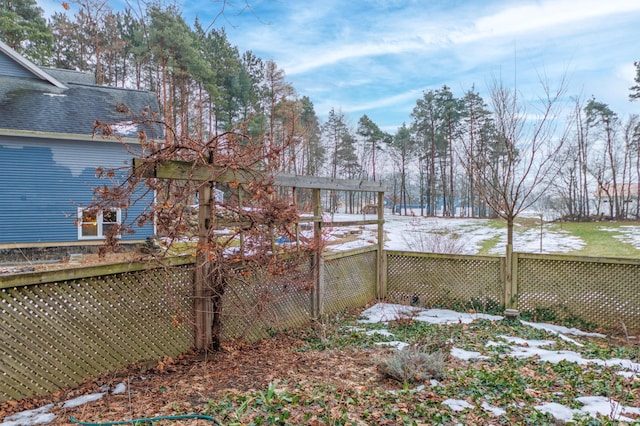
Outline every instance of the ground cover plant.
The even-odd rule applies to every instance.
[[[302,328],[275,334],[272,338],[251,344],[226,342],[223,352],[196,356],[186,355],[177,359],[166,359],[146,370],[142,365],[88,383],[81,388],[59,393],[48,398],[6,403],[0,408],[0,418],[28,409],[54,403],[49,412],[56,417],[48,424],[68,424],[70,417],[87,422],[106,422],[175,415],[197,414],[211,416],[224,425],[333,425],[520,424],[551,425],[571,421],[579,425],[635,424],[640,421],[640,345],[637,338],[615,337],[517,320],[508,320],[496,315],[471,314],[442,310],[415,310],[397,305],[376,304],[368,310],[341,314]],[[386,367],[395,356],[397,365],[402,366],[402,356],[412,353],[439,354],[442,364],[433,368],[433,358],[421,374],[395,377]],[[75,397],[98,394],[103,396],[80,406],[72,407],[58,403]],[[181,420],[179,424],[209,424],[203,420]],[[177,424],[168,419],[155,424]],[[413,364],[414,370],[423,366],[418,362]]]

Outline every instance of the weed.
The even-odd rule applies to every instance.
[[[520,313],[520,317],[525,321],[540,322],[547,322],[560,324],[569,327],[577,327],[586,330],[592,330],[596,328],[596,325],[573,314],[568,311],[567,307],[563,306],[552,306],[550,307],[540,307],[536,308],[532,311],[524,311]]]

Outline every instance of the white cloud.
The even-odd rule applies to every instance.
[[[457,96],[461,96],[475,84],[476,90],[488,101],[487,83],[495,76],[504,76],[509,83],[517,78],[518,87],[530,99],[541,89],[536,74],[544,70],[554,79],[566,72],[571,78],[568,96],[581,95],[584,99],[594,95],[601,101],[609,104],[621,117],[640,110],[637,104],[628,103],[628,89],[633,82],[633,62],[640,59],[635,41],[640,34],[637,23],[640,19],[640,1],[620,0],[500,0],[444,2],[427,2],[415,0],[379,0],[367,2],[347,2],[340,0],[311,0],[304,2],[286,2],[282,0],[225,2],[225,17],[216,21],[215,26],[224,26],[230,42],[242,52],[248,50],[265,60],[274,60],[301,96],[309,96],[321,118],[332,108],[355,114],[366,114],[383,129],[396,129],[404,122],[410,122],[411,111],[423,91],[449,85]],[[187,2],[182,6],[187,23],[193,23],[197,14],[202,23],[210,23],[219,12],[220,2]],[[60,9],[50,0],[38,0],[41,7]],[[116,4],[122,0],[112,0],[109,4]]]

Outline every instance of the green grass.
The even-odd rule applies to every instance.
[[[490,253],[491,248],[492,249],[497,245],[500,240],[500,237],[501,236],[497,235],[493,237],[482,241],[479,248],[478,254],[481,255],[489,255],[493,253]]]
[[[616,230],[622,226],[634,225],[638,225],[638,222],[590,222],[586,223],[565,222],[547,225],[554,227],[551,229],[558,229],[566,231],[573,235],[582,239],[586,244],[584,248],[580,250],[570,253],[575,255],[601,257],[640,257],[640,251],[629,244],[613,237],[619,234]]]
[[[607,257],[640,258],[640,250],[614,237],[622,233],[617,230],[624,226],[640,226],[640,222],[556,222],[543,224],[545,230],[562,231],[579,238],[584,242],[585,246],[581,249],[570,252],[563,252],[563,254],[592,257]],[[540,220],[536,218],[516,218],[514,240],[517,244],[517,234],[533,228],[540,229]],[[489,255],[491,250],[500,242],[500,236],[495,236],[482,242],[478,250],[478,255]],[[503,229],[506,234],[506,222],[501,219],[488,220],[486,225],[496,229]]]

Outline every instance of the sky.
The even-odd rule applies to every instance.
[[[578,96],[586,102],[592,96],[608,105],[624,120],[630,113],[640,113],[640,102],[630,102],[627,97],[635,75],[633,62],[640,60],[637,41],[640,35],[640,0],[389,0],[352,1],[336,0],[225,0],[196,0],[182,2],[183,17],[191,25],[197,16],[203,26],[224,27],[230,41],[242,52],[249,50],[264,60],[274,60],[299,95],[310,97],[319,118],[323,121],[332,108],[344,114],[353,126],[365,114],[384,130],[393,133],[404,123],[410,124],[412,110],[425,91],[436,90],[447,84],[458,98],[473,87],[488,101],[489,88],[495,80],[521,92],[523,100],[533,99],[542,94],[540,79],[547,78],[552,87],[556,87],[564,75],[568,81],[567,102],[573,104],[569,98]],[[38,0],[38,4],[48,13],[60,9],[59,3],[52,0]],[[115,11],[122,0],[111,0]],[[219,14],[224,3],[224,15]]]

